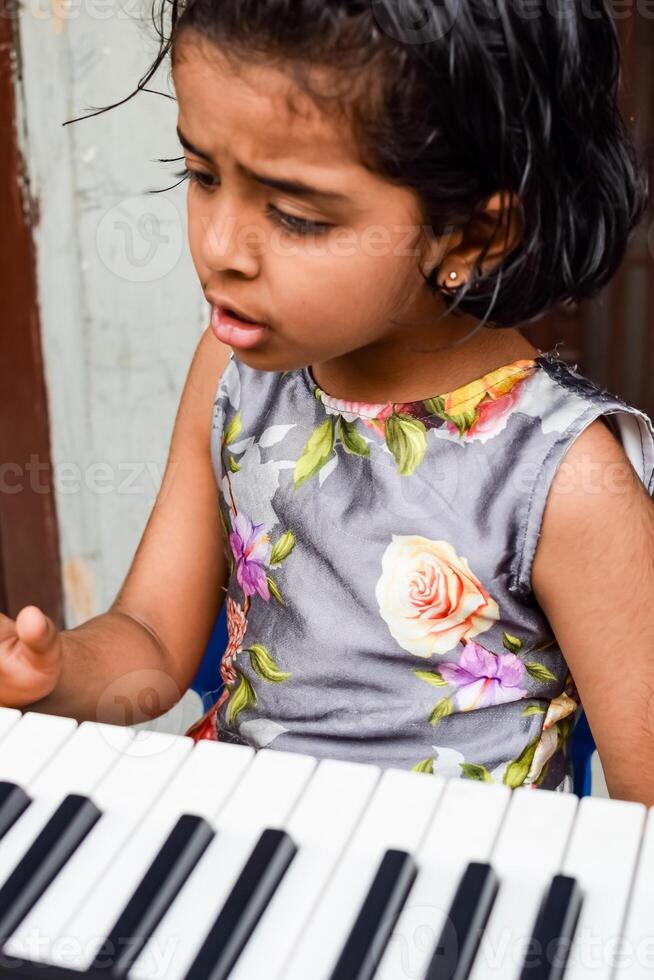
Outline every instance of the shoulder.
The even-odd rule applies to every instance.
[[[648,747],[654,698],[654,616],[651,599],[654,589],[654,502],[617,440],[599,418],[588,425],[569,448],[564,467],[557,472],[549,494],[532,573],[533,593],[550,625],[573,676],[598,746],[611,796],[654,803],[654,772]]]
[[[195,384],[202,383],[206,385],[217,385],[233,357],[233,352],[231,348],[218,341],[209,326],[202,334],[196,348],[189,372],[189,376]]]
[[[177,414],[175,429],[179,439],[185,442],[190,441],[192,445],[197,446],[199,442],[205,449],[211,425],[211,412],[216,390],[229,365],[232,354],[231,348],[225,346],[214,337],[211,328],[207,328],[201,336],[194,353],[187,375]]]
[[[611,548],[611,560],[626,567],[644,525],[654,525],[654,503],[628,457],[622,444],[610,429],[604,418],[598,417],[588,424],[567,449],[551,483],[543,515],[541,532],[532,570],[533,592],[542,605],[561,579],[562,562],[569,570],[578,567],[586,579],[596,571],[589,565],[595,557],[599,561]]]
[[[509,527],[513,536],[509,591],[518,599],[530,601],[533,594],[539,603],[552,580],[562,581],[556,565],[565,558],[573,564],[584,556],[588,560],[598,535],[591,535],[589,523],[623,519],[620,509],[636,501],[646,513],[652,506],[647,495],[654,492],[654,427],[649,416],[577,371],[551,352],[538,357],[539,369],[525,386],[517,410],[525,416],[508,441],[512,472],[520,482],[512,482],[514,510]],[[577,540],[580,547],[568,556],[565,549]],[[589,529],[581,542],[581,528]]]

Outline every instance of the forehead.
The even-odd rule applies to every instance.
[[[208,152],[218,154],[222,159],[233,157],[248,165],[263,161],[276,164],[281,168],[302,165],[331,175],[336,169],[351,176],[368,174],[361,161],[351,126],[335,101],[331,111],[318,106],[297,84],[290,73],[269,65],[233,64],[217,47],[193,37],[180,39],[175,57],[173,76],[179,106],[181,127],[194,142]],[[315,74],[321,92],[326,79]]]

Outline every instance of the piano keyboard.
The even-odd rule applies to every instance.
[[[0,708],[0,977],[51,980],[109,977],[113,980],[500,980],[644,980],[654,969],[654,809],[634,803],[507,787],[274,751],[165,734]]]

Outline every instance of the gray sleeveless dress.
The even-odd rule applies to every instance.
[[[452,392],[408,404],[367,404],[338,401],[318,389],[309,368],[281,374],[254,370],[232,356],[218,387],[213,419],[212,454],[231,576],[226,597],[229,641],[219,669],[225,686],[216,705],[186,733],[195,739],[208,738],[457,777],[564,791],[572,790],[570,735],[582,706],[563,654],[531,590],[530,575],[549,488],[568,447],[591,421],[604,415],[649,493],[654,493],[654,429],[648,416],[579,374],[551,351],[530,360],[518,360]]]

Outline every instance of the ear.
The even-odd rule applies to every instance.
[[[460,282],[467,280],[486,243],[490,243],[484,259],[480,266],[482,274],[488,274],[507,256],[514,250],[521,240],[523,229],[523,212],[519,198],[513,191],[498,191],[477,208],[465,226],[446,236],[435,239],[433,243],[433,267],[443,267],[443,274],[438,278],[445,280],[450,271],[457,271]]]

